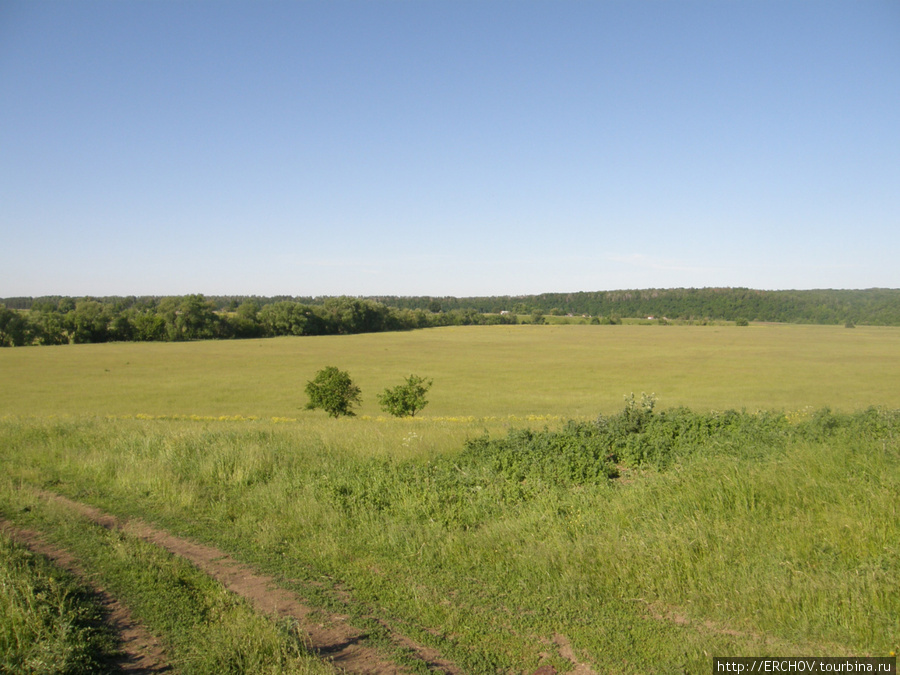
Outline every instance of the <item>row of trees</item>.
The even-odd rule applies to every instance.
[[[900,325],[900,289],[781,291],[764,291],[736,288],[711,288],[703,289],[648,289],[644,290],[470,298],[435,297],[319,298],[215,296],[71,298],[67,297],[7,298],[0,303],[0,346],[118,341],[165,341],[265,337],[285,335],[324,335],[389,331],[452,325],[516,323],[518,315],[528,315],[533,323],[541,323],[544,316],[573,314],[607,318],[652,316],[680,320],[746,320],[796,323]]]
[[[399,309],[371,300],[342,297],[326,299],[319,304],[306,304],[292,300],[262,302],[258,299],[248,299],[220,308],[216,301],[197,294],[179,297],[147,298],[46,298],[31,302],[27,309],[12,309],[0,303],[0,346],[47,345],[117,341],[168,341],[268,337],[288,335],[332,335],[405,330],[437,326],[516,322],[516,317],[509,315],[486,316],[470,309],[435,313],[421,309]]]
[[[382,303],[400,308],[437,308],[447,311],[465,308],[487,313],[506,311],[518,314],[531,314],[538,310],[546,315],[573,315],[634,317],[652,316],[683,320],[734,320],[745,318],[750,320],[791,323],[840,324],[849,322],[873,325],[900,325],[900,289],[832,290],[797,290],[767,291],[744,288],[679,288],[563,293],[550,293],[528,296],[493,296],[462,298],[444,297],[376,297]]]

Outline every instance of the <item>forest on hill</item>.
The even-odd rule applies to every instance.
[[[380,297],[372,298],[394,307],[427,309],[438,307],[443,310],[470,309],[484,313],[507,311],[519,314],[529,314],[537,310],[550,315],[578,315],[609,317],[666,317],[673,320],[713,321],[746,319],[750,321],[791,323],[832,324],[852,323],[872,325],[900,325],[900,289],[832,290],[789,290],[769,291],[744,288],[677,288],[540,294],[527,296],[490,296],[465,298],[399,297]]]
[[[325,297],[257,296],[127,296],[74,298],[62,296],[0,298],[0,346],[109,342],[114,341],[168,341],[268,337],[284,335],[322,335],[379,332],[454,325],[541,323],[545,315],[589,317],[592,323],[618,323],[623,318],[654,318],[686,322],[737,321],[830,324],[900,325],[900,289],[767,291],[738,288],[708,288],[700,289],[655,289],[542,294],[527,296],[444,297],[422,296]]]

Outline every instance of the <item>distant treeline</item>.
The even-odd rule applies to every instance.
[[[399,297],[378,297],[372,298],[391,306],[401,308],[439,308],[445,311],[464,308],[486,313],[505,311],[518,314],[531,314],[537,310],[549,315],[562,315],[616,317],[664,317],[674,320],[694,321],[737,320],[790,323],[837,324],[900,325],[900,289],[763,291],[743,288],[680,288],[563,293],[550,293],[528,296],[498,296],[465,298]]]
[[[762,291],[739,288],[710,288],[702,289],[658,289],[535,295],[531,296],[449,297],[308,297],[206,296],[200,295],[153,297],[17,297],[0,300],[0,346],[126,341],[167,341],[265,337],[287,335],[326,335],[392,331],[452,325],[517,323],[519,314],[540,323],[542,315],[603,317],[602,323],[617,323],[621,317],[652,317],[674,321],[760,321],[794,323],[900,325],[900,289],[777,291]]]
[[[279,298],[206,298],[202,294],[176,297],[113,297],[76,299],[68,297],[10,298],[0,303],[0,346],[49,345],[119,341],[172,341],[268,337],[288,335],[331,335],[408,330],[418,328],[454,325],[516,323],[516,316],[483,314],[471,309],[460,309],[436,313],[421,309],[391,307],[373,300],[347,297],[325,298],[314,304]]]

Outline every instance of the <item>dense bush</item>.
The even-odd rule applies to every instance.
[[[396,417],[411,417],[424,408],[427,404],[426,394],[434,382],[415,375],[410,375],[404,383],[395,387],[386,389],[378,395],[378,399],[384,411]]]
[[[510,430],[506,438],[493,440],[484,437],[468,441],[460,460],[469,464],[483,467],[493,475],[508,481],[521,483],[536,482],[546,485],[567,487],[600,483],[617,475],[609,445],[603,435],[597,433],[594,425],[570,423],[559,432],[536,432],[528,429]]]
[[[638,401],[631,395],[621,413],[589,422],[569,422],[558,430],[511,429],[504,438],[481,437],[469,440],[460,454],[427,462],[416,461],[370,460],[362,470],[321,474],[317,487],[335,505],[355,519],[378,518],[383,514],[451,528],[472,528],[508,506],[543,498],[555,491],[604,487],[627,469],[664,471],[676,464],[690,462],[694,456],[728,455],[752,460],[777,452],[797,441],[823,441],[861,437],[887,439],[900,435],[900,411],[868,410],[851,414],[838,414],[826,409],[795,419],[776,412],[695,412],[684,407],[656,413],[654,397],[645,395]]]
[[[361,402],[361,391],[352,381],[348,373],[333,366],[329,366],[319,371],[313,380],[308,382],[305,389],[309,399],[306,408],[311,409],[322,409],[332,417],[347,416],[353,416],[352,406]]]

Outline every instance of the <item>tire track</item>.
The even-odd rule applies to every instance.
[[[12,539],[32,551],[48,558],[57,566],[74,575],[95,594],[106,615],[105,620],[119,638],[119,647],[122,654],[110,664],[112,670],[133,675],[155,675],[172,671],[165,652],[158,638],[154,636],[139,622],[134,619],[128,609],[102,587],[94,583],[69,552],[50,543],[38,532],[28,529],[20,528],[8,521],[0,519],[0,530]]]
[[[120,530],[161,547],[176,555],[184,558],[221,583],[230,591],[246,599],[256,611],[269,615],[294,619],[306,635],[309,648],[344,672],[368,675],[403,675],[409,672],[372,647],[364,644],[367,635],[347,622],[349,617],[337,613],[323,614],[305,604],[295,593],[278,586],[274,578],[257,572],[249,566],[236,560],[217,548],[182,538],[138,520],[125,520],[106,513],[99,509],[51,492],[35,489],[34,494],[64,506],[108,529]],[[404,635],[390,631],[392,641],[399,646],[410,650],[433,671],[450,675],[462,675],[462,671],[436,650],[419,644]]]

